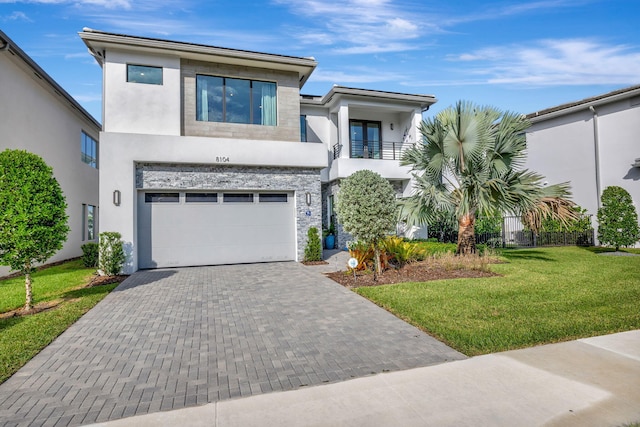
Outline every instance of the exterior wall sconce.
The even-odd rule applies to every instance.
[[[115,206],[119,206],[121,202],[121,192],[118,190],[114,190],[113,195],[113,203]]]
[[[310,206],[312,201],[311,198],[311,194],[310,192],[306,192],[305,197],[305,201],[308,207],[309,206]]]
[[[390,123],[390,130],[394,130],[394,126],[393,123]]]

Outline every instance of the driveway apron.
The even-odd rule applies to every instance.
[[[0,426],[73,426],[198,405],[221,400],[341,381],[383,372],[408,369],[466,358],[461,354],[320,274],[297,262],[149,270],[135,273],[0,387]]]

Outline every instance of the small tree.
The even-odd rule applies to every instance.
[[[362,170],[356,172],[341,182],[336,207],[338,217],[345,230],[359,240],[374,246],[374,262],[376,275],[381,273],[380,254],[380,241],[396,226],[396,208],[395,193],[389,182],[378,174],[369,170]]]
[[[103,275],[111,276],[119,274],[126,258],[124,253],[123,244],[120,233],[116,232],[102,232],[99,237],[99,269]]]
[[[0,153],[0,264],[9,266],[13,270],[20,271],[25,277],[26,297],[24,311],[32,310],[32,284],[31,273],[35,270],[34,264],[44,262],[62,248],[63,244],[66,240],[69,229],[67,224],[66,203],[61,187],[53,175],[53,171],[41,157],[23,150],[6,150]]]
[[[640,238],[640,229],[638,223],[638,217],[630,194],[623,188],[616,186],[609,186],[603,191],[601,199],[602,207],[598,209],[597,216],[599,225],[598,230],[598,238],[602,244],[615,246],[616,251],[622,246],[627,246],[635,244]]]
[[[305,248],[305,252],[304,261],[322,261],[322,244],[319,235],[318,229],[314,227],[310,227],[308,231],[307,240],[307,244]]]

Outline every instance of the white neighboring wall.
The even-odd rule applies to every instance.
[[[640,87],[637,87],[590,99],[564,109],[541,113],[538,117],[530,115],[533,124],[527,132],[528,156],[526,167],[544,175],[550,184],[568,181],[571,185],[574,201],[593,215],[593,225],[597,227],[596,213],[600,205],[600,195],[607,186],[619,186],[628,191],[632,197],[636,211],[640,212],[640,168],[633,166],[635,159],[640,157]]]
[[[0,151],[7,149],[21,149],[40,155],[53,170],[54,175],[60,184],[66,198],[68,221],[70,232],[62,250],[47,261],[54,262],[80,256],[82,256],[83,232],[82,204],[99,206],[98,183],[98,170],[81,161],[81,131],[85,132],[98,142],[100,126],[86,111],[79,109],[68,100],[69,95],[60,88],[54,88],[50,83],[50,78],[41,70],[36,70],[21,57],[24,53],[9,40],[9,49],[0,51],[0,88]],[[8,267],[0,267],[0,277],[10,273]],[[0,32],[0,38],[5,39],[5,35]]]

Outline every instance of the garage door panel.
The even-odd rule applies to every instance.
[[[294,260],[296,245],[295,218],[295,208],[293,195],[289,193],[289,203],[185,203],[183,192],[179,203],[145,203],[144,192],[139,195],[138,242],[139,268],[225,264]]]

